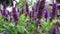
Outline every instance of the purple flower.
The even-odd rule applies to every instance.
[[[52,33],[50,34],[58,34],[58,30],[57,26],[56,26],[52,28]]]
[[[12,14],[15,24],[17,24],[19,19],[18,13],[15,7],[13,7],[12,10]]]
[[[36,6],[34,16],[35,17],[37,18],[38,14],[38,8]]]
[[[9,33],[5,30],[4,29],[3,34],[7,34]]]
[[[6,10],[7,4],[6,6],[6,2],[4,2],[3,5],[2,15],[4,16],[4,20],[7,21],[8,21],[8,11]]]
[[[6,16],[7,12],[6,8],[7,6],[6,7],[6,2],[4,2],[3,5],[2,15],[5,16]]]
[[[41,5],[40,4],[40,1],[42,0],[38,0],[37,6]]]
[[[4,15],[4,20],[7,21],[8,21],[8,15],[7,10],[5,10],[3,9],[1,14],[2,14],[3,17]]]
[[[38,19],[41,19],[42,17],[43,10],[45,5],[45,0],[41,0],[40,5],[38,7],[39,11],[38,9]]]
[[[2,10],[2,15],[5,16],[6,16],[6,10]]]
[[[26,10],[27,16],[29,13],[28,3],[26,1]]]
[[[3,9],[6,9],[7,6],[5,1],[3,4]]]
[[[53,3],[52,14],[52,18],[54,19],[57,15],[57,3]]]
[[[49,18],[50,18],[50,12],[48,11],[44,11],[43,15],[46,19]]]
[[[29,12],[29,15],[31,19],[32,17],[32,12]]]

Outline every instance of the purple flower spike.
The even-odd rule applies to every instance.
[[[52,33],[50,34],[58,34],[58,30],[57,26],[56,26],[52,28]]]
[[[19,12],[17,12],[15,7],[13,7],[12,10],[12,15],[15,23],[18,23],[19,18],[18,13]]]
[[[38,0],[36,8],[37,6],[39,8],[41,0]]]
[[[29,12],[29,15],[31,19],[32,17],[32,12]]]
[[[57,15],[57,3],[53,3],[52,15],[53,20]]]
[[[38,7],[39,11],[38,9],[38,19],[40,20],[42,18],[42,14],[44,9],[45,4],[45,0],[41,0],[40,5]]]
[[[4,20],[7,21],[8,21],[8,14],[6,10],[4,8],[1,12],[3,13],[1,13],[3,17],[4,15]]]
[[[4,16],[6,15],[6,10],[2,10],[1,12],[3,17]]]
[[[28,3],[26,1],[26,13],[29,14],[29,12]]]
[[[3,6],[2,15],[5,16],[7,15],[7,11],[6,8],[7,6],[5,1],[3,4]]]
[[[48,11],[44,11],[43,15],[46,19],[49,18],[50,18],[50,12]]]
[[[7,34],[9,33],[5,30],[4,29],[3,34]]]
[[[7,6],[5,1],[3,4],[3,9],[6,9]]]

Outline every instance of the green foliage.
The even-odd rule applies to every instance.
[[[9,34],[23,34],[25,30],[27,33],[28,34],[35,34],[36,33],[34,29],[36,29],[38,27],[36,23],[32,24],[29,17],[27,17],[23,14],[22,14],[19,19],[19,22],[17,26],[13,24],[15,23],[13,21],[7,22],[4,21],[4,17],[0,17],[0,21],[1,19],[0,24],[0,33],[1,33],[5,30],[7,30]],[[41,27],[40,28],[39,32],[41,32],[38,34],[42,33],[43,30],[46,30],[46,34],[49,34],[51,32],[51,28],[54,26],[56,26],[56,23],[54,21],[50,22],[50,20],[47,21],[47,23],[43,17],[42,21],[43,19],[42,23],[43,22]],[[25,28],[26,21],[29,21],[29,23],[28,27]]]
[[[34,21],[33,25],[31,21],[31,20],[28,15],[26,18],[25,14],[21,14],[19,18],[18,25],[16,25],[15,26],[14,21],[7,21],[9,22],[4,21],[4,17],[2,17],[4,16],[0,17],[0,34],[3,34],[1,33],[5,30],[7,30],[9,34],[24,34],[24,30],[25,32],[26,30],[27,34],[36,34],[35,29],[37,29],[38,27],[38,25],[36,21]],[[54,26],[56,26],[56,22],[52,21],[51,23],[49,19],[48,19],[47,23],[45,18],[42,18],[42,23],[41,27],[39,27],[40,30],[39,30],[38,34],[42,34],[42,31],[45,30],[46,30],[46,34],[49,34],[51,32],[51,28]],[[25,9],[25,6],[26,0],[18,0],[20,1],[16,3],[16,6],[20,8],[24,7]],[[0,2],[0,3],[4,3],[2,2],[6,1],[7,5],[8,5],[10,0],[4,0],[5,1],[2,0]],[[30,22],[29,23],[27,27],[26,26],[26,21]],[[59,18],[54,19],[56,20],[60,20]],[[60,31],[60,26],[59,29]]]
[[[16,6],[20,8],[25,7],[26,0],[19,0],[19,2],[16,2]]]

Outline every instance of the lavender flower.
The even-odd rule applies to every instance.
[[[4,16],[4,21],[8,21],[8,15],[6,11],[7,10],[1,10],[1,15]]]
[[[6,10],[2,10],[2,15],[5,16],[6,16]]]
[[[52,15],[52,19],[54,19],[57,15],[57,3],[53,3]]]
[[[9,33],[5,30],[4,29],[3,34],[7,34]]]
[[[41,5],[40,4],[40,1],[42,0],[38,0],[37,6]]]
[[[35,17],[37,18],[38,14],[38,8],[36,6],[34,16]]]
[[[56,26],[52,28],[52,33],[50,34],[58,34],[58,30],[57,26]]]
[[[7,13],[6,8],[6,2],[4,2],[3,5],[2,15],[5,16],[6,16]]]
[[[40,4],[38,8],[39,9],[38,12],[38,19],[41,19],[42,17],[43,10],[45,5],[45,0],[41,0]]]
[[[26,1],[26,10],[27,16],[29,13],[28,3]]]
[[[12,14],[15,24],[17,25],[19,19],[18,12],[17,12],[15,7],[13,7],[12,10]]]
[[[29,12],[29,15],[31,19],[32,17],[32,12]]]
[[[3,9],[6,9],[7,6],[5,1],[3,4]]]
[[[6,7],[6,2],[4,2],[3,5],[2,15],[4,16],[4,20],[7,21],[8,21],[8,14],[6,9],[7,5]]]
[[[48,19],[46,18],[50,18],[50,12],[46,11],[43,12],[45,13],[43,13],[45,18]]]

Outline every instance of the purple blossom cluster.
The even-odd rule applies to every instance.
[[[45,20],[50,19],[51,21],[56,18],[57,18],[58,14],[56,13],[58,12],[57,9],[58,11],[57,6],[57,1],[55,4],[54,1],[52,5],[53,9],[52,7],[52,12],[49,12],[49,11],[45,9],[45,4],[46,0],[40,0],[42,1],[38,0],[37,5],[36,7],[32,7],[32,11],[29,11],[28,1],[27,3],[26,1],[26,12],[23,11],[25,11],[23,7],[20,12],[19,9],[18,11],[16,7],[13,7],[13,1],[15,0],[11,0],[12,12],[7,11],[6,8],[7,7],[5,1],[3,4],[3,10],[1,10],[1,13],[3,17],[4,15],[4,20],[7,21],[9,21],[9,19],[14,21],[14,24],[17,25],[19,20],[19,15],[25,14],[25,16],[29,16],[31,20],[32,21],[36,21],[38,26],[41,26],[42,25],[41,22],[42,24],[41,19],[43,18],[47,19]],[[52,28],[52,34],[58,34],[58,32],[57,25],[59,28],[60,24],[58,21],[56,24],[57,26]],[[3,34],[8,34],[7,31],[4,31]],[[27,27],[29,23],[28,24],[28,20],[26,23],[26,27]],[[24,34],[26,34],[26,31],[24,31]],[[10,17],[10,18],[7,17],[11,16]],[[45,30],[42,31],[45,32]]]

